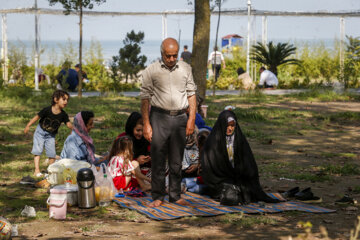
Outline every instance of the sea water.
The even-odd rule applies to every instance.
[[[45,40],[40,42],[40,49],[44,49],[40,57],[41,65],[51,64],[60,65],[62,64],[61,60],[64,56],[63,50],[70,44],[78,55],[78,39],[73,39],[71,40]],[[119,49],[124,46],[122,38],[118,40],[101,40],[97,41],[101,46],[104,64],[109,65],[113,58],[111,57],[119,55]],[[157,40],[150,39],[150,40],[145,39],[143,44],[140,45],[141,49],[141,55],[145,55],[147,58],[146,66],[147,65],[160,58],[160,51],[161,39]],[[34,52],[34,40],[8,40],[8,53],[12,46],[17,48],[20,50],[24,49],[27,59],[28,66],[34,62],[33,56]],[[290,42],[301,48],[301,47],[305,42],[310,46],[323,42],[326,48],[334,48],[335,39],[273,39],[274,43],[281,42]],[[192,39],[182,39],[180,43],[181,47],[180,46],[179,59],[184,45],[188,45],[190,51],[192,51]],[[86,59],[86,53],[90,47],[91,41],[87,40],[83,40],[83,59]],[[215,40],[210,38],[209,53],[212,52]],[[218,45],[220,45],[219,41]]]

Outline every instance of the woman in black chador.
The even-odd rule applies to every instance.
[[[234,184],[240,187],[242,193],[243,203],[247,203],[261,201],[275,203],[279,201],[268,196],[262,189],[260,185],[257,165],[250,147],[237,122],[236,116],[232,111],[226,110],[221,112],[205,144],[201,158],[202,177],[205,183],[210,189],[209,194],[215,199],[219,198],[223,187],[223,183]]]

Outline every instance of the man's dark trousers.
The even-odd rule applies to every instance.
[[[170,173],[169,176],[169,201],[174,202],[180,199],[181,191],[181,171],[183,156],[186,140],[186,134],[187,116],[185,112],[179,115],[173,116],[169,114],[156,111],[151,111],[150,117],[150,121],[152,128],[151,157],[152,178],[151,181],[152,190],[151,191],[153,200],[159,200],[163,201],[166,194],[165,185],[165,177],[166,159],[168,159]]]
[[[215,76],[215,80],[216,82],[219,77],[221,69],[221,64],[212,64],[212,69]]]

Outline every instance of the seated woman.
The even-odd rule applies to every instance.
[[[274,203],[279,201],[268,196],[262,189],[259,181],[258,168],[250,147],[237,122],[236,116],[233,111],[226,110],[221,112],[210,134],[205,143],[201,157],[201,175],[205,184],[209,187],[209,195],[215,199],[219,199],[223,187],[223,183],[232,184],[239,186],[241,190],[245,204],[247,203],[261,201]]]
[[[150,176],[151,161],[150,152],[150,144],[143,136],[143,123],[141,114],[137,112],[133,112],[128,118],[125,127],[125,132],[121,133],[116,139],[118,139],[123,136],[127,135],[131,137],[133,144],[133,160],[136,160],[139,164],[142,172],[148,176]]]
[[[61,158],[66,158],[83,161],[86,161],[92,164],[96,163],[95,153],[95,149],[92,138],[89,135],[90,130],[94,127],[94,113],[90,111],[84,111],[77,113],[75,117],[74,117],[72,133],[68,136],[64,143],[63,149],[61,153]]]

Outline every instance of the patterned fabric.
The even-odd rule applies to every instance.
[[[122,198],[117,198],[113,200],[121,207],[137,211],[155,220],[168,220],[191,216],[214,216],[228,213],[243,212],[249,214],[253,214],[274,213],[286,211],[295,211],[293,210],[312,213],[332,213],[336,211],[312,205],[299,202],[286,202],[266,204],[252,203],[247,205],[231,206],[224,206],[206,196],[200,195],[187,192],[181,196],[192,205],[188,206],[185,206],[174,203],[169,203],[166,196],[164,204],[159,207],[153,208],[146,207],[152,200],[150,196],[139,198],[129,197],[129,196]],[[273,198],[284,200],[279,193],[267,194]]]
[[[198,164],[199,162],[199,151],[197,146],[195,145],[197,144],[193,144],[193,146],[189,147],[187,146],[184,151],[183,159],[182,164],[182,170],[184,170],[188,168],[189,167],[194,164]]]
[[[78,137],[79,135],[86,145],[88,152],[88,157],[87,155],[88,162],[93,163],[95,162],[95,158],[94,154],[95,152],[95,148],[93,143],[93,139],[89,136],[84,122],[81,115],[81,112],[80,112],[75,115],[73,125],[73,129],[76,133]]]
[[[226,146],[229,159],[229,160],[233,167],[234,167],[234,147],[233,149],[234,141],[234,134],[230,136],[226,136]]]
[[[128,166],[124,166],[124,158],[121,156],[113,156],[109,162],[108,167],[108,169],[113,179],[114,178],[120,176],[126,176],[131,175],[131,172],[135,169],[130,160],[127,165]]]

